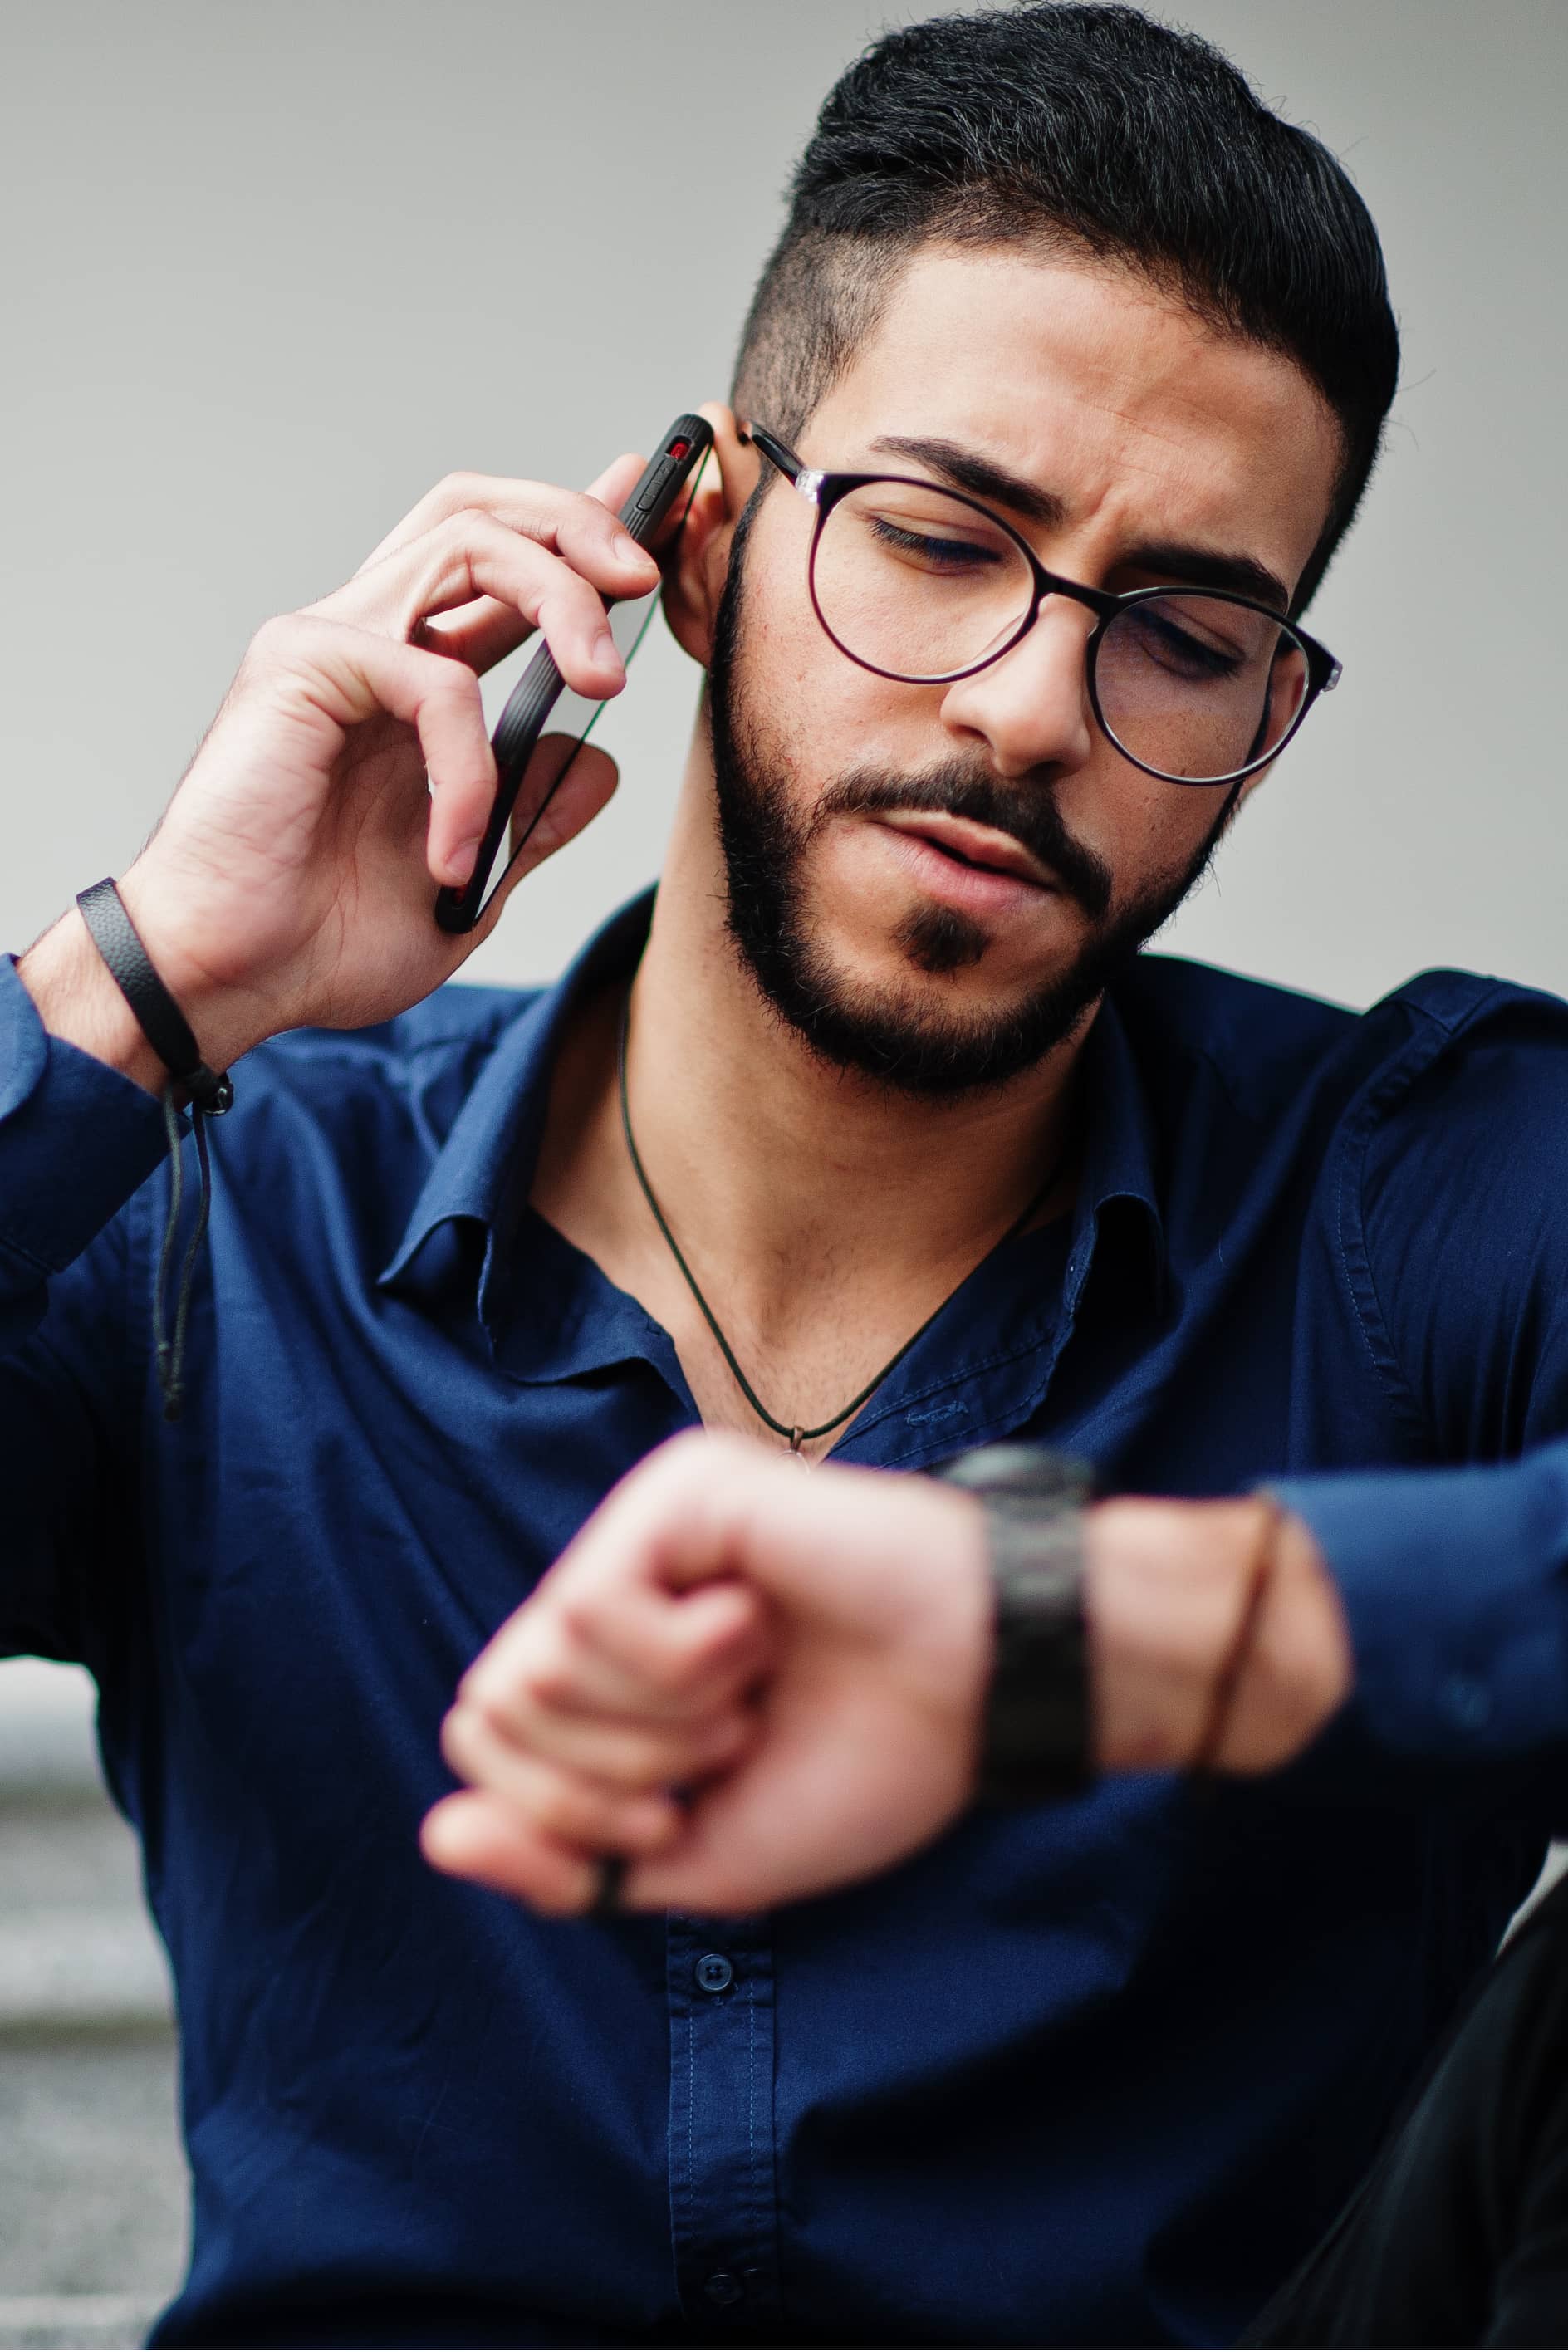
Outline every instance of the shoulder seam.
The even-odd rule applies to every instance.
[[[1457,1019],[1447,1020],[1406,992],[1414,982],[1381,1002],[1413,1018],[1413,1034],[1392,1066],[1383,1072],[1356,1111],[1348,1135],[1336,1205],[1334,1231],[1351,1302],[1374,1371],[1394,1409],[1429,1451],[1440,1448],[1439,1434],[1398,1355],[1377,1288],[1364,1224],[1364,1168],[1373,1138],[1401,1097],[1489,1013],[1525,995],[1537,998],[1542,992],[1522,992],[1494,979]]]

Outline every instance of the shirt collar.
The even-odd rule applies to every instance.
[[[1113,989],[1103,999],[1086,1045],[1082,1081],[1087,1119],[1084,1157],[1066,1280],[1066,1307],[1069,1321],[1075,1314],[1092,1264],[1110,1255],[1122,1285],[1143,1293],[1159,1311],[1164,1302],[1167,1265],[1166,1234],[1157,1190],[1155,1136],[1150,1104]]]
[[[477,1304],[491,1338],[505,1317],[512,1275],[513,1244],[537,1163],[553,1066],[565,1024],[581,998],[616,979],[630,980],[646,944],[655,893],[649,889],[608,919],[554,985],[533,999],[501,1035],[432,1165],[395,1255],[379,1277],[380,1286],[433,1299],[479,1262]],[[1153,1129],[1149,1105],[1123,1022],[1111,992],[1102,1003],[1085,1049],[1083,1089],[1089,1125],[1063,1301],[1071,1321],[1092,1265],[1112,1249],[1121,1280],[1142,1288],[1158,1307],[1165,1294],[1166,1243],[1155,1180]]]
[[[516,1232],[530,1193],[542,1135],[553,1066],[565,1025],[580,999],[617,978],[629,982],[647,942],[654,896],[650,888],[616,914],[598,930],[556,983],[532,999],[500,1037],[429,1171],[395,1255],[378,1277],[379,1286],[432,1299],[458,1281],[483,1249],[478,1285],[478,1311],[491,1334],[504,1316]]]

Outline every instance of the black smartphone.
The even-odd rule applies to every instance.
[[[523,778],[546,721],[563,689],[563,681],[547,646],[540,646],[503,709],[491,740],[498,768],[498,790],[470,879],[460,887],[442,887],[434,902],[437,924],[448,934],[463,934],[474,929],[483,908],[491,869],[505,840]],[[679,415],[666,433],[618,518],[637,543],[648,547],[712,445],[711,428],[700,415]],[[531,831],[571,763],[565,761],[529,820]]]

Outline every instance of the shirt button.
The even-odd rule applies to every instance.
[[[709,2277],[704,2284],[703,2294],[711,2304],[721,2307],[731,2307],[743,2297],[744,2288],[740,2279],[733,2273],[721,2272]]]
[[[733,1979],[733,1969],[729,1959],[722,1953],[710,1952],[701,1956],[695,1967],[696,1981],[701,1990],[710,1994],[718,1994],[728,1989]],[[731,2274],[720,2273],[719,2277],[728,2279]],[[709,2287],[710,2292],[714,2282],[710,2281]]]
[[[1473,1731],[1480,1728],[1489,1721],[1492,1714],[1492,1698],[1482,1683],[1473,1675],[1456,1671],[1447,1676],[1442,1687],[1443,1702],[1452,1720],[1461,1728]]]

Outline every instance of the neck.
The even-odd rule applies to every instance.
[[[1017,1221],[1052,1168],[1070,1162],[1072,1080],[1088,1025],[1011,1085],[963,1099],[909,1097],[825,1064],[767,1008],[725,929],[721,861],[712,825],[710,779],[689,773],[627,1020],[627,1096],[637,1150],[662,1213],[744,1373],[784,1425],[824,1423],[884,1367]],[[625,999],[614,990],[584,1007],[562,1045],[531,1198],[534,1206],[670,1333],[702,1421],[757,1433],[760,1426],[675,1263],[631,1167],[621,1121],[616,1056]],[[1071,1202],[1071,1176],[1065,1173],[1035,1213],[1059,1214]],[[831,1433],[805,1451],[818,1455],[837,1440]]]
[[[700,729],[629,1015],[628,1089],[638,1149],[677,1235],[724,1235],[722,1263],[756,1299],[848,1273],[884,1284],[907,1266],[917,1282],[982,1256],[1031,1200],[1068,1142],[1071,1081],[1089,1024],[1008,1086],[955,1098],[911,1097],[824,1062],[773,1012],[752,982],[726,928],[721,862],[713,823],[710,773]]]

